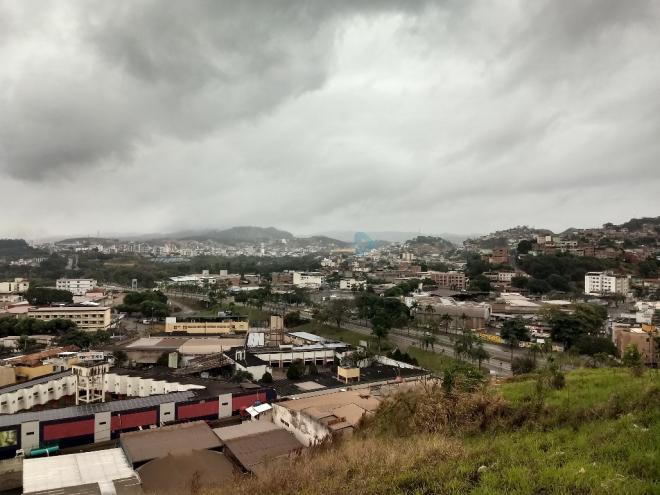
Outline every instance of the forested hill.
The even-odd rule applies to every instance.
[[[11,259],[31,257],[45,254],[43,252],[28,245],[26,241],[22,239],[0,239],[0,259]]]

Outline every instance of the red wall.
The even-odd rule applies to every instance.
[[[217,416],[219,413],[219,406],[218,399],[201,403],[177,406],[177,419],[188,419],[209,416]]]
[[[111,419],[111,427],[112,431],[121,430],[131,428],[135,428],[139,426],[155,425],[158,424],[157,413],[155,410],[149,410],[140,412],[116,415],[113,415]]]
[[[43,430],[43,441],[51,441],[60,439],[94,434],[94,419],[88,419],[86,420],[74,421],[56,424],[44,425]]]
[[[267,397],[265,392],[258,392],[256,393],[247,395],[239,396],[234,396],[232,399],[232,410],[234,411],[246,408],[254,405],[255,401],[267,402]]]

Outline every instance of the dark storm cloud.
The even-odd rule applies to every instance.
[[[408,230],[411,222],[428,231],[485,230],[491,226],[491,215],[503,224],[562,222],[577,209],[565,199],[567,190],[590,206],[580,209],[581,220],[592,224],[627,216],[654,214],[660,203],[647,193],[660,185],[660,100],[660,1],[410,1],[112,1],[53,3],[0,0],[0,182],[13,200],[27,200],[29,208],[0,229],[10,232],[30,221],[34,229],[95,229],[102,207],[91,204],[85,210],[58,202],[61,195],[93,190],[98,205],[113,204],[117,214],[103,219],[102,228],[118,231],[240,224],[269,224],[310,231],[355,227]],[[594,208],[594,197],[620,197],[624,188],[625,206],[611,202]],[[44,224],[35,213],[54,203],[59,205]]]
[[[291,98],[321,86],[326,79],[333,51],[335,21],[346,15],[394,8],[397,2],[257,2],[207,1],[189,2],[133,1],[85,3],[63,14],[73,26],[58,26],[56,13],[43,19],[52,31],[52,42],[68,45],[76,51],[64,66],[58,53],[38,54],[31,46],[28,59],[4,96],[5,115],[0,122],[0,132],[3,137],[2,166],[10,175],[26,180],[41,180],[95,165],[104,160],[130,161],[132,149],[155,135],[171,135],[184,139],[193,138],[216,129],[264,114]],[[406,10],[420,7],[424,2],[412,2],[400,8]],[[29,7],[23,5],[16,17],[24,16]],[[31,4],[32,10],[43,6]]]

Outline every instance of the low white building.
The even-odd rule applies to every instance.
[[[75,295],[81,296],[94,289],[97,285],[97,280],[91,279],[77,279],[61,278],[56,280],[56,288],[61,290],[65,290],[70,292]]]
[[[342,290],[352,290],[353,288],[358,289],[366,286],[366,280],[357,280],[353,278],[349,279],[341,279],[339,283],[339,288]]]
[[[323,275],[319,272],[293,272],[293,283],[296,287],[311,288],[318,288],[324,283],[325,279]]]
[[[585,274],[585,294],[591,295],[621,294],[626,295],[630,290],[630,277],[626,276],[618,276],[608,272],[589,272]]]
[[[22,278],[16,278],[12,281],[0,282],[0,294],[20,294],[26,292],[29,288],[29,281]]]

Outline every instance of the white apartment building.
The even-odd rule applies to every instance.
[[[617,276],[611,273],[605,272],[589,272],[585,274],[585,293],[589,295],[620,294],[626,295],[630,289],[630,279],[626,276]]]
[[[15,278],[14,281],[0,282],[0,294],[13,294],[22,293],[26,292],[29,288],[29,281],[22,278]]]
[[[357,289],[362,288],[366,286],[366,280],[357,280],[353,278],[348,279],[341,279],[339,283],[339,288],[342,290],[352,290],[353,288]]]
[[[317,272],[293,272],[293,283],[296,287],[311,288],[318,288],[324,283],[325,279],[321,273]]]
[[[56,287],[57,289],[69,291],[75,295],[83,295],[95,288],[97,285],[97,281],[93,279],[75,279],[61,278],[56,280]]]

